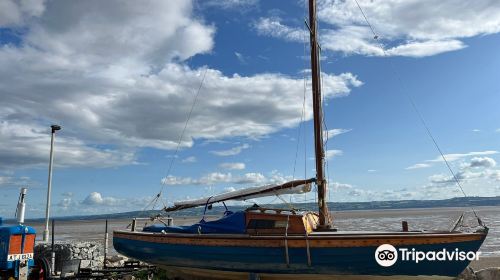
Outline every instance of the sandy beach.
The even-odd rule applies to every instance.
[[[470,265],[471,268],[475,271],[487,268],[494,267],[500,267],[500,257],[495,257],[492,256],[488,257],[480,258],[479,260],[475,261],[473,261]]]

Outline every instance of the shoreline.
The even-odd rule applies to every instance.
[[[471,206],[438,206],[434,207],[413,207],[405,208],[407,207],[393,208],[377,208],[355,209],[339,209],[341,210],[332,209],[328,210],[333,214],[354,213],[370,213],[377,212],[390,213],[405,212],[416,213],[434,210],[438,210],[439,213],[454,212],[456,211],[467,212],[471,211]],[[139,218],[141,216],[134,212],[130,212],[130,216],[126,216],[129,212],[126,213],[112,213],[93,215],[69,216],[58,216],[50,218],[60,222],[65,221],[84,221],[113,220],[118,220],[131,219],[135,217]],[[498,210],[500,206],[492,205],[487,205],[483,206],[472,206],[478,212],[492,210]],[[27,218],[25,223],[45,223],[45,218],[41,217],[35,218]],[[190,218],[197,216],[192,213],[187,214],[183,213],[180,215],[169,214],[172,216],[179,218],[185,217]],[[14,218],[4,219],[4,223],[16,222]],[[228,205],[229,208],[233,207],[237,208],[241,206],[234,206]],[[296,206],[301,206],[298,202]],[[161,212],[159,209],[155,212]],[[217,207],[213,208],[217,210]],[[119,215],[121,216],[114,216]]]

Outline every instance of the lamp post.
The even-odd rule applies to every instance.
[[[53,154],[54,143],[55,133],[56,131],[61,130],[61,126],[57,125],[51,125],[51,141],[50,156],[49,165],[48,186],[47,194],[46,215],[46,220],[44,232],[43,236],[43,240],[44,242],[48,242],[49,238],[49,218],[51,199],[51,194],[52,176]]]

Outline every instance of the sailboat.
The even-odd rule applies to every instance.
[[[355,279],[450,279],[460,274],[476,255],[488,232],[488,228],[478,219],[480,225],[472,232],[458,231],[461,218],[450,231],[410,231],[404,228],[400,231],[343,231],[334,227],[326,202],[327,183],[325,179],[322,121],[322,104],[315,0],[309,0],[309,21],[311,60],[316,176],[312,178],[239,190],[196,200],[180,201],[164,209],[168,213],[195,207],[205,207],[205,211],[215,203],[222,203],[226,210],[220,219],[207,221],[203,218],[200,222],[187,226],[173,226],[166,223],[148,226],[139,231],[133,225],[131,230],[115,230],[113,234],[113,246],[118,253],[176,272],[184,278],[207,279]],[[317,185],[318,212],[266,208],[254,205],[243,211],[231,212],[224,202],[284,194],[298,194],[310,191],[313,183]]]

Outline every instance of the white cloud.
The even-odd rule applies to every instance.
[[[331,139],[332,138],[339,135],[352,131],[352,129],[349,129],[338,128],[334,129],[328,130],[324,132],[325,138]]]
[[[429,177],[429,181],[432,183],[442,184],[443,183],[454,183],[455,181],[453,177],[448,175],[442,174],[436,174]]]
[[[179,94],[192,91],[192,83],[186,81],[198,81],[204,69],[192,70],[170,63],[158,76],[140,77],[132,88],[115,88],[111,85],[98,89],[86,89],[92,91],[111,91],[98,95],[75,92],[71,95],[62,93],[54,97],[51,104],[45,104],[51,99],[39,99],[37,95],[22,91],[23,98],[6,98],[6,102],[12,109],[0,111],[0,116],[7,118],[21,115],[25,118],[35,118],[39,116],[51,119],[65,119],[65,126],[94,141],[103,141],[136,147],[152,147],[164,149],[171,149],[175,147],[191,101],[187,98],[180,98]],[[300,95],[292,96],[302,81],[275,74],[265,74],[252,77],[224,77],[219,71],[208,70],[205,89],[199,99],[182,143],[181,147],[191,147],[193,138],[205,138],[212,139],[235,136],[257,137],[274,132],[284,127],[292,127],[300,123]],[[348,95],[350,85],[359,86],[359,81],[349,73],[338,76],[327,76],[324,82],[327,97]],[[284,105],[280,100],[297,98],[297,103],[290,102]],[[32,81],[25,81],[24,87],[38,87]],[[48,112],[44,109],[51,105],[55,110]],[[94,82],[88,81],[92,87],[97,86]],[[81,88],[86,88],[89,84],[81,84]],[[311,119],[310,113],[306,118]],[[82,81],[75,81],[78,85]]]
[[[375,188],[367,186],[359,187],[349,184],[335,182],[329,183],[329,190],[334,193],[333,197],[334,201],[372,201],[420,199],[443,199],[464,196],[458,187],[454,178],[448,174],[434,174],[428,178],[429,182],[424,185],[413,187],[408,187],[399,189]],[[470,196],[496,196],[500,195],[500,188],[496,186],[500,180],[500,170],[493,168],[497,165],[493,159],[486,157],[475,157],[461,164],[458,171],[455,174],[466,194]]]
[[[215,7],[230,10],[246,11],[254,8],[258,6],[259,0],[207,0],[209,1],[204,1],[200,2],[201,4],[206,6],[209,7]]]
[[[232,148],[227,150],[213,151],[209,152],[211,153],[218,156],[232,156],[240,154],[244,149],[246,149],[250,148],[250,145],[245,143],[245,144],[238,146]]]
[[[411,166],[404,168],[407,170],[419,169],[426,168],[430,167],[432,165],[425,163],[417,163],[419,164],[415,164]]]
[[[74,194],[71,192],[65,192],[61,194],[63,197],[73,197]]]
[[[411,0],[402,2],[397,0],[388,0],[376,2],[365,0],[359,2],[370,22],[383,37],[394,37],[402,35],[417,39],[447,39],[459,37],[469,37],[484,34],[491,34],[500,31],[500,4],[485,0],[481,0],[473,2],[461,1],[433,3],[426,1]],[[356,4],[350,1],[325,0],[320,2],[317,15],[324,21],[334,25],[355,25],[362,26],[366,23]]]
[[[136,148],[149,147],[163,149],[175,149],[193,99],[188,97],[195,92],[205,71],[207,75],[180,148],[192,147],[195,139],[219,139],[238,136],[255,138],[297,125],[301,120],[303,79],[274,73],[258,74],[251,76],[226,76],[221,71],[206,68],[192,69],[182,64],[190,57],[212,51],[215,31],[214,27],[193,14],[191,1],[151,1],[146,5],[138,2],[88,1],[70,4],[66,1],[53,0],[24,22],[26,32],[20,34],[22,45],[0,45],[0,97],[2,101],[0,117],[7,125],[40,128],[56,122],[64,126],[61,136],[73,149],[65,150],[74,165],[90,165],[93,157],[98,165],[131,164]],[[25,145],[24,138],[33,136],[29,129],[13,136],[2,129],[0,138],[8,140],[4,146],[15,147],[18,142],[24,143],[23,148],[6,151],[9,161],[2,161],[3,165],[18,166],[44,162],[46,149],[37,150],[47,136],[37,132],[33,147]],[[353,74],[346,73],[339,75],[324,74],[324,92],[326,98],[347,96],[352,88],[362,84]],[[312,100],[308,97],[306,106],[310,106]],[[82,155],[76,154],[82,149],[86,150]],[[306,121],[312,117],[308,112]],[[290,100],[285,105],[281,100]]]
[[[75,205],[75,204],[72,197],[64,197],[55,205],[63,209],[67,209]]]
[[[485,173],[488,177],[488,178],[493,180],[500,181],[500,170],[486,170]]]
[[[32,187],[38,183],[32,181],[30,177],[22,176],[21,177],[9,175],[7,176],[0,176],[0,187],[20,187],[20,186],[24,187],[28,186]]]
[[[74,194],[71,192],[66,192],[61,194],[62,197],[59,202],[55,204],[58,207],[63,208],[61,209],[66,210],[69,208],[73,206],[77,206],[77,204],[74,200]]]
[[[446,52],[458,50],[465,48],[466,46],[462,41],[456,40],[443,40],[439,41],[431,40],[420,42],[409,42],[386,50],[386,54],[390,56],[400,56],[417,57],[421,57],[430,56]]]
[[[493,159],[489,157],[475,157],[470,160],[470,162],[469,167],[476,168],[482,167],[487,168],[491,168],[496,166],[496,161]]]
[[[463,195],[457,185],[457,179],[467,195],[492,196],[500,195],[493,187],[500,181],[500,170],[494,168],[496,165],[496,161],[489,157],[474,157],[460,163],[454,177],[448,173],[446,174],[436,174],[429,176],[429,183],[421,187],[414,189],[417,194],[414,198],[419,199],[428,199],[432,198],[439,199],[455,197],[460,197]],[[451,154],[445,155],[447,159],[451,159],[451,161],[455,161],[475,155],[482,154],[496,154],[496,151],[485,151],[483,152],[474,152],[462,154]],[[435,163],[440,160],[434,159]]]
[[[460,159],[472,156],[491,155],[500,153],[498,151],[494,151],[490,150],[489,151],[473,152],[465,153],[445,154],[444,157],[448,162],[452,162]],[[427,160],[427,162],[442,162],[444,161],[442,156],[439,156],[434,159],[430,160]]]
[[[182,162],[183,163],[193,163],[197,162],[197,158],[194,156],[190,156],[188,157],[183,159]]]
[[[269,184],[270,183],[277,184],[282,183],[296,179],[297,179],[296,177],[285,175],[281,173],[276,170],[272,170],[268,177]]]
[[[271,171],[267,176],[261,173],[255,172],[251,172],[240,175],[234,175],[229,172],[225,173],[219,172],[215,172],[209,173],[204,175],[199,178],[168,176],[162,179],[162,183],[166,185],[206,185],[229,184],[227,183],[234,184],[261,185],[266,184],[276,184],[285,182],[294,179],[289,176],[285,176],[280,173],[276,171]]]
[[[82,202],[82,204],[89,205],[89,206],[98,205],[114,206],[118,204],[123,203],[123,199],[120,199],[112,197],[104,197],[98,192],[91,192]]]
[[[448,162],[452,162],[465,158],[473,156],[492,155],[497,154],[500,152],[491,150],[486,150],[488,151],[472,152],[466,153],[462,153],[444,154],[444,157]],[[440,162],[444,162],[443,157],[443,156],[437,156],[436,158],[429,160],[425,160],[425,163],[418,163],[413,165],[406,168],[404,168],[408,170],[417,169],[431,167],[433,163]]]
[[[54,204],[55,208],[55,213],[62,216],[71,215],[98,214],[114,213],[138,210],[144,208],[152,199],[151,197],[133,198],[123,198],[111,196],[105,196],[99,192],[91,192],[82,200],[77,199],[73,193],[65,193],[61,194],[62,198],[58,202]],[[41,210],[39,211],[41,215]]]
[[[308,35],[304,29],[290,27],[282,24],[279,18],[261,18],[253,24],[254,27],[260,35],[282,38],[289,41],[299,42],[303,42],[308,40]]]
[[[320,35],[323,49],[333,51],[339,51],[348,54],[356,54],[372,56],[398,56],[421,57],[430,56],[446,52],[462,49],[466,47],[464,43],[458,40],[438,40],[410,41],[393,47],[385,48],[377,42],[371,41],[373,36],[370,30],[365,27],[359,26],[347,26],[336,30],[321,30]],[[289,41],[300,42],[304,41],[303,29],[299,28],[295,28],[283,25],[278,19],[262,18],[253,25],[259,34],[272,37],[282,38]]]
[[[208,185],[223,183],[228,183],[233,181],[233,177],[231,173],[212,172],[200,178],[197,184]]]
[[[245,165],[244,163],[236,162],[234,163],[223,163],[219,165],[221,168],[231,170],[241,170],[245,169]]]
[[[206,25],[192,16],[192,1],[181,1],[167,2],[159,0],[150,1],[147,5],[137,2],[108,1],[104,3],[94,0],[76,3],[69,3],[63,0],[56,0],[49,3],[39,20],[30,23],[30,31],[26,36],[26,40],[30,45],[54,55],[56,59],[74,59],[75,66],[94,66],[99,65],[103,68],[94,69],[105,72],[112,77],[119,77],[122,71],[142,71],[148,66],[160,66],[173,58],[186,59],[194,55],[210,51],[213,46],[213,35],[215,31],[214,26]],[[122,69],[127,66],[136,66],[140,69]],[[143,65],[145,61],[149,65]]]
[[[342,150],[338,150],[333,149],[329,150],[326,150],[325,154],[325,158],[328,160],[333,158],[337,156],[339,156],[343,154],[343,151]]]
[[[419,188],[411,189],[407,188],[397,189],[374,190],[371,188],[364,188],[358,187],[350,184],[334,182],[330,184],[330,191],[333,192],[333,200],[336,201],[350,202],[367,201],[385,201],[392,200],[415,199],[428,199],[431,197],[424,197],[422,192],[417,189]]]
[[[498,33],[500,29],[500,4],[485,0],[474,1],[474,5],[467,1],[431,3],[427,1],[410,0],[404,2],[397,0],[372,1],[368,0],[359,2],[370,22],[376,30],[377,35],[381,37],[377,43],[373,38],[373,34],[354,1],[323,0],[318,2],[318,15],[320,22],[320,35],[323,49],[343,52],[347,54],[357,54],[373,56],[399,56],[422,57],[461,49],[467,47],[461,39],[481,35]],[[280,18],[261,18],[253,25],[259,34],[299,42],[305,41],[303,27],[286,26]]]
[[[352,190],[353,188],[353,186],[349,184],[342,183],[336,182],[331,182],[333,183],[329,183],[329,187],[330,187],[332,191],[336,192],[346,190]]]
[[[7,176],[0,176],[0,186],[5,185],[11,182],[12,178],[13,177]]]
[[[236,188],[234,187],[226,187],[225,189],[224,187],[224,192],[231,192],[236,191]]]
[[[34,124],[22,124],[5,121],[0,121],[0,141],[4,144],[0,146],[0,158],[2,158],[0,165],[3,168],[30,167],[45,167],[48,165],[50,146],[50,128],[41,126]],[[55,165],[64,167],[73,166],[109,167],[135,163],[135,156],[133,152],[128,149],[121,150],[101,149],[85,144],[83,141],[71,137],[63,136],[66,133],[62,130],[55,135],[54,160]]]
[[[494,159],[487,157],[473,157],[470,161],[462,163],[459,171],[455,173],[455,177],[461,182],[471,182],[479,180],[483,180],[487,184],[487,180],[494,180],[498,181],[499,179],[500,170],[492,169],[496,166],[496,162]],[[452,175],[440,174],[436,174],[429,177],[429,181],[433,184],[442,185],[454,185],[456,182],[455,178]]]
[[[363,196],[365,196],[371,193],[372,192],[361,189],[353,189],[348,192],[348,195],[352,197],[359,198]]]
[[[167,177],[162,178],[161,183],[165,185],[188,185],[193,183],[193,179],[189,177],[177,177],[172,175],[168,175]]]
[[[384,56],[384,49],[379,45],[370,41],[371,36],[370,30],[359,26],[345,26],[344,28],[337,30],[320,31],[320,38],[323,48],[326,50],[343,52],[347,54],[357,54],[373,56]]]
[[[268,180],[263,174],[254,172],[252,173],[247,173],[245,174],[241,177],[237,178],[234,182],[237,184],[263,184],[267,182],[268,182]]]
[[[238,52],[236,52],[234,53],[236,57],[241,64],[247,64],[247,62],[245,56]]]
[[[335,193],[334,197],[336,201],[362,201],[424,199],[443,199],[463,196],[462,192],[457,186],[455,178],[449,174],[435,174],[428,177],[428,183],[415,187],[410,187],[399,189],[386,189],[383,191],[369,187],[360,188],[349,184],[343,184],[335,182],[330,184],[330,189]],[[470,196],[496,196],[500,195],[500,188],[494,188],[500,181],[500,170],[495,169],[496,163],[493,159],[486,157],[475,157],[459,165],[459,169],[455,173],[456,178],[460,183],[466,194]]]
[[[198,179],[193,178],[189,177],[179,177],[171,175],[166,177],[161,180],[162,184],[167,185],[210,185],[224,183],[228,183],[233,181],[233,177],[231,173],[212,172],[205,175]]]
[[[484,173],[478,172],[474,172],[466,170],[461,170],[463,171],[456,172],[455,175],[456,179],[459,181],[469,180],[483,177]],[[438,174],[429,177],[430,182],[436,184],[452,184],[456,183],[456,181],[452,175]]]
[[[40,16],[44,12],[45,8],[45,1],[41,0],[28,0],[18,1],[8,0],[0,1],[0,27],[16,27],[24,25],[31,17],[35,17]]]

